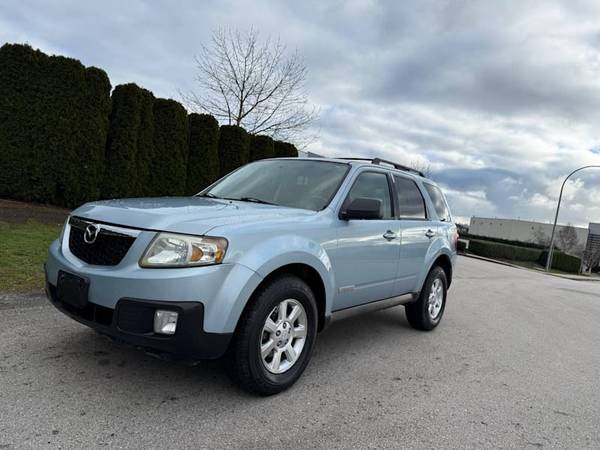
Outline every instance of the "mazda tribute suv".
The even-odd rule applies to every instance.
[[[381,160],[306,158],[280,158],[257,161],[243,166],[192,197],[123,199],[87,203],[70,213],[59,238],[51,244],[46,267],[48,298],[61,312],[105,335],[162,357],[193,361],[224,356],[232,378],[245,390],[265,395],[277,393],[292,385],[307,367],[317,335],[333,318],[370,309],[404,305],[409,325],[420,330],[434,330],[443,316],[456,257],[457,232],[441,190],[435,183],[407,167]]]

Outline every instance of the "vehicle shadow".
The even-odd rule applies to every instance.
[[[58,386],[68,385],[72,395],[91,396],[97,400],[114,402],[131,407],[161,406],[170,403],[179,403],[201,397],[203,402],[218,404],[223,408],[238,404],[240,399],[258,398],[245,393],[235,387],[226,375],[223,361],[217,360],[202,361],[194,366],[157,359],[134,348],[116,343],[74,323],[75,328],[67,335],[53,335],[44,350],[40,349],[42,369],[48,374],[48,383],[56,382]],[[359,365],[362,355],[367,355],[375,348],[385,351],[386,347],[398,345],[398,339],[410,339],[416,332],[408,327],[402,307],[370,313],[333,322],[327,330],[319,334],[308,373],[318,374],[324,371],[345,372],[343,361],[353,357]],[[107,389],[98,390],[98,386],[103,386]]]

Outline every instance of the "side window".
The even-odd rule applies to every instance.
[[[394,176],[396,191],[398,202],[399,215],[400,219],[426,219],[426,210],[423,197],[419,189],[414,181],[400,176]]]
[[[392,213],[390,192],[387,175],[382,173],[370,172],[364,172],[358,176],[346,199],[345,204],[347,205],[356,198],[361,198],[359,197],[377,199],[382,201],[383,219],[392,219]]]
[[[425,188],[430,196],[439,219],[443,221],[450,221],[450,215],[445,201],[441,190],[437,187],[428,183],[424,183]]]

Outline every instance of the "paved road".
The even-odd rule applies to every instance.
[[[462,257],[443,323],[432,334],[410,330],[401,307],[335,322],[318,340],[313,360],[297,386],[278,396],[258,399],[236,390],[227,379],[219,363],[211,362],[192,368],[167,363],[113,344],[60,314],[39,297],[0,296],[0,448],[25,447],[77,448],[98,446],[146,448],[184,447],[205,448],[227,447],[240,448],[398,448],[402,447],[423,448],[600,448],[600,283],[567,280]]]

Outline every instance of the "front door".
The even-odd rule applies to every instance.
[[[378,199],[382,202],[383,218],[372,220],[340,220],[338,227],[338,247],[330,253],[336,282],[336,294],[332,310],[338,310],[390,297],[393,290],[397,273],[400,244],[400,238],[394,228],[397,224],[393,213],[390,182],[387,173],[369,170],[361,172],[355,180],[343,205],[348,205],[353,199],[361,197]]]

